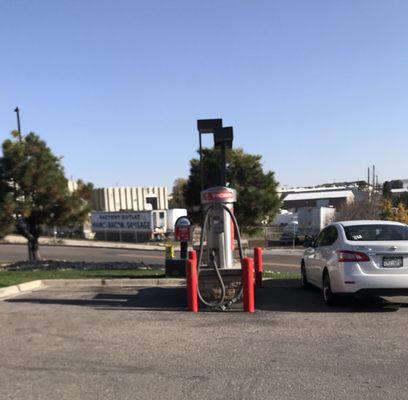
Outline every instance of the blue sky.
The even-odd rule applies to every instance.
[[[211,0],[205,1],[103,0],[39,1],[1,0],[0,8],[0,141],[4,140],[16,126],[14,108],[20,106],[23,132],[34,131],[44,138],[57,155],[62,155],[67,175],[93,182],[97,186],[130,185],[172,185],[175,178],[188,176],[188,162],[198,146],[196,119],[219,117],[234,128],[235,146],[262,155],[265,169],[274,170],[281,185],[309,185],[332,181],[365,179],[368,165],[376,164],[380,180],[408,177],[408,2],[404,0],[365,1],[295,0]]]

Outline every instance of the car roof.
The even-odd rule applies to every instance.
[[[353,220],[351,221],[336,221],[337,224],[341,224],[343,226],[368,225],[399,225],[406,226],[405,224],[398,222],[394,221],[376,220]]]

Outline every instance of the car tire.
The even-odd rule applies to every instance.
[[[322,289],[323,299],[324,303],[328,306],[332,306],[336,304],[338,299],[338,296],[332,292],[331,287],[330,281],[330,277],[328,271],[326,270],[323,275],[323,291]]]
[[[310,289],[311,286],[307,279],[306,270],[305,266],[303,261],[302,260],[301,267],[301,287],[304,289]]]

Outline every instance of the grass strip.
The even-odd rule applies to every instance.
[[[35,280],[48,279],[75,279],[108,278],[163,278],[165,277],[163,269],[151,269],[147,270],[139,269],[132,270],[104,269],[84,270],[67,269],[65,270],[48,270],[26,271],[0,271],[0,288]]]
[[[267,271],[263,271],[263,278],[272,279],[300,279],[300,273],[292,272],[283,272]]]

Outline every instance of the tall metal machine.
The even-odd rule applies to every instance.
[[[237,200],[237,192],[228,186],[226,176],[226,169],[227,149],[232,148],[233,136],[233,127],[222,127],[222,120],[217,120],[198,120],[198,128],[200,136],[201,192],[201,201],[203,213],[203,218],[198,259],[198,294],[202,303],[209,307],[224,309],[240,299],[242,295],[241,264],[243,257],[243,252],[238,224],[234,215],[234,204]],[[204,174],[201,143],[201,133],[214,133],[214,147],[219,150],[219,166],[220,172],[219,185],[208,188],[204,188]],[[208,287],[208,282],[214,282],[214,277],[217,282],[216,287],[213,291],[219,293],[217,299],[202,288]],[[235,241],[236,239],[239,260],[236,260]],[[233,286],[233,294],[227,293],[232,291],[227,285]]]

